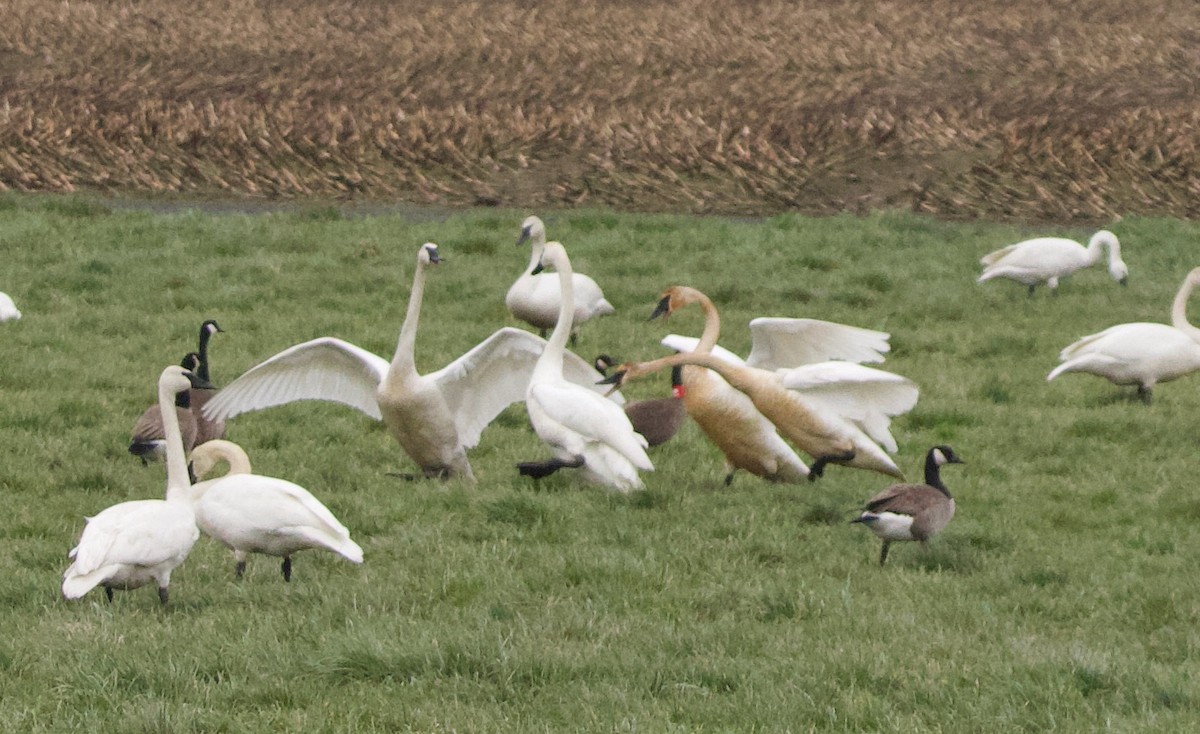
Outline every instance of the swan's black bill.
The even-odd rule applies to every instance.
[[[661,316],[665,315],[669,315],[670,309],[670,296],[664,296],[658,303],[648,320],[652,321]]]
[[[522,245],[530,239],[531,235],[531,227],[526,227],[522,228],[521,232],[516,244],[519,246]]]

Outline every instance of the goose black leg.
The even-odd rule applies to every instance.
[[[285,556],[282,562],[281,569],[285,582],[290,582],[291,577],[292,567],[290,556]]]
[[[880,564],[882,567],[885,563],[888,555],[889,547],[889,541],[885,540],[882,543],[880,558]]]

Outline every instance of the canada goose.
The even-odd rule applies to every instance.
[[[157,403],[145,410],[135,423],[131,435],[128,452],[142,459],[143,465],[164,459],[166,454],[166,437],[162,413]],[[181,431],[181,441],[186,456],[197,442],[198,420],[191,401],[194,390],[190,389],[176,394],[174,400],[176,419]],[[198,385],[207,384],[200,381],[198,368],[200,363],[199,354],[190,351],[180,362],[181,368],[196,375]]]
[[[677,433],[687,416],[682,400],[686,390],[682,384],[682,367],[672,368],[672,397],[659,398],[628,402],[624,405],[624,410],[635,431],[646,438],[649,447],[657,446],[669,440]],[[601,375],[607,375],[607,370],[617,362],[605,353],[594,358],[593,365]]]
[[[1070,239],[1057,237],[1043,237],[1023,241],[985,255],[980,261],[985,267],[977,282],[981,283],[996,278],[1006,278],[1028,286],[1028,292],[1031,297],[1037,284],[1044,283],[1055,293],[1059,280],[1083,268],[1092,266],[1100,260],[1102,246],[1108,250],[1109,272],[1113,279],[1124,285],[1128,278],[1128,268],[1121,258],[1119,241],[1111,231],[1101,230],[1092,235],[1086,248],[1080,243]]]
[[[168,587],[172,571],[184,561],[199,535],[189,496],[190,483],[174,403],[174,395],[186,392],[189,386],[201,384],[194,374],[178,366],[170,366],[163,371],[158,381],[159,403],[165,432],[167,472],[166,499],[128,501],[112,506],[88,519],[77,545],[68,554],[74,560],[64,574],[62,590],[65,599],[77,599],[97,586],[103,586],[108,600],[112,601],[114,589],[135,589],[153,580],[157,582],[161,604],[168,603]]]
[[[1187,302],[1193,290],[1200,281],[1200,268],[1194,268],[1185,278],[1173,302],[1171,313],[1171,325],[1142,322],[1119,324],[1093,335],[1084,337],[1062,350],[1059,356],[1062,363],[1047,375],[1047,382],[1067,372],[1084,372],[1101,376],[1118,385],[1137,385],[1137,393],[1144,403],[1150,404],[1153,385],[1172,380],[1200,369],[1200,330],[1188,322],[1186,315]]]
[[[418,250],[416,267],[406,313],[392,362],[335,337],[321,337],[289,348],[256,365],[218,392],[205,406],[202,414],[211,419],[226,419],[245,412],[308,399],[332,401],[348,405],[383,423],[426,477],[460,477],[475,481],[465,450],[476,445],[484,428],[508,405],[523,398],[530,374],[546,342],[537,336],[513,327],[501,328],[465,354],[438,371],[422,376],[415,371],[414,350],[427,270],[441,261],[437,244],[425,243]],[[567,353],[567,377],[590,386],[600,376],[579,357]]]
[[[213,440],[197,446],[191,456],[196,477],[204,477],[221,459],[229,463],[229,472],[222,477],[197,483],[192,490],[197,525],[206,534],[234,551],[236,561],[235,576],[243,577],[248,554],[253,553],[282,557],[282,573],[285,581],[290,581],[292,569],[291,554],[310,548],[327,549],[355,563],[363,563],[363,550],[349,537],[349,532],[325,506],[304,488],[288,481],[251,473],[249,458],[241,447],[229,441]]]
[[[623,491],[642,488],[642,483],[637,470],[652,471],[654,467],[646,453],[647,439],[634,431],[629,419],[620,407],[592,390],[565,380],[563,367],[565,346],[571,329],[574,310],[573,281],[570,260],[561,244],[553,242],[545,244],[540,263],[557,271],[562,294],[558,321],[535,367],[526,392],[526,407],[536,434],[551,447],[554,457],[546,462],[527,462],[517,465],[521,474],[538,478],[565,467],[580,468],[586,479]]]
[[[513,316],[539,329],[540,336],[544,337],[557,323],[561,300],[560,290],[556,276],[535,270],[539,265],[546,242],[545,228],[541,220],[534,215],[524,219],[517,245],[531,242],[531,256],[528,267],[507,291],[505,304]],[[589,319],[614,313],[615,309],[605,298],[601,289],[593,279],[581,273],[573,273],[575,300],[571,340],[573,344],[579,328]]]
[[[603,383],[621,386],[626,381],[675,365],[697,365],[716,371],[733,387],[746,394],[760,413],[775,426],[779,433],[815,459],[808,473],[810,481],[822,475],[825,466],[830,463],[876,471],[903,479],[903,474],[876,441],[894,450],[895,443],[888,430],[890,417],[907,411],[916,403],[918,389],[911,381],[897,375],[851,363],[828,362],[777,371],[732,364],[710,353],[681,353],[640,364],[625,363]]]
[[[899,484],[890,486],[867,501],[864,511],[850,523],[864,523],[882,542],[880,566],[886,562],[890,543],[894,541],[920,541],[923,546],[949,523],[955,513],[955,502],[940,476],[940,468],[947,463],[964,463],[947,444],[930,448],[926,455],[924,484]]]
[[[0,292],[0,323],[18,320],[21,318],[21,312],[16,306],[12,298],[6,293]]]

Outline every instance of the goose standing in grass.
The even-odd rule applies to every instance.
[[[225,422],[210,420],[202,415],[201,408],[217,391],[210,381],[210,371],[208,359],[208,345],[213,334],[223,331],[214,319],[203,321],[199,331],[198,352],[188,353],[181,364],[184,368],[194,372],[204,387],[191,388],[185,396],[179,396],[177,403],[184,441],[185,452],[190,452],[194,445],[225,436]],[[160,412],[156,404],[146,409],[135,423],[129,447],[130,453],[141,458],[144,465],[151,461],[158,461],[164,458],[163,443],[164,435]]]
[[[658,398],[629,402],[624,405],[624,410],[635,431],[645,437],[649,447],[658,446],[674,437],[688,416],[682,400],[685,394],[685,389],[682,384],[682,367],[672,369],[672,397]],[[607,376],[607,370],[617,362],[612,357],[603,354],[596,357],[592,364],[601,375]]]
[[[864,523],[882,542],[880,566],[886,562],[890,543],[897,541],[919,541],[923,546],[949,523],[955,513],[955,502],[940,476],[940,468],[948,463],[963,463],[948,445],[939,445],[930,449],[925,457],[925,484],[899,484],[890,486],[869,500],[863,512],[850,523]]]
[[[10,296],[4,292],[0,292],[0,323],[18,320],[21,318],[21,313]]]
[[[283,558],[281,569],[285,581],[291,581],[293,553],[312,548],[331,551],[354,563],[363,563],[363,550],[350,537],[349,532],[325,506],[304,488],[285,480],[253,474],[248,456],[240,446],[229,441],[213,440],[197,446],[192,455],[193,469],[197,477],[204,478],[222,459],[229,464],[229,472],[222,477],[197,483],[191,491],[197,524],[204,533],[233,550],[236,559],[235,576],[242,578],[250,552]]]
[[[890,417],[904,413],[917,403],[918,390],[912,381],[894,374],[849,362],[828,361],[789,369],[767,369],[742,365],[706,351],[694,351],[641,363],[626,363],[605,382],[617,385],[670,366],[687,365],[710,368],[737,390],[746,394],[755,409],[792,443],[816,459],[806,474],[811,481],[822,475],[826,464],[833,463],[900,477],[905,476],[878,443],[895,452],[895,440],[889,432]],[[702,349],[712,349],[721,326],[713,302],[697,290],[678,287],[664,299],[700,303],[706,310],[706,329],[700,343]],[[744,437],[735,426],[713,421],[713,435],[730,444]],[[691,413],[702,428],[707,425]]]
[[[68,553],[73,562],[64,574],[62,593],[67,600],[79,598],[97,586],[103,586],[108,600],[112,600],[114,589],[134,589],[153,581],[157,582],[161,604],[167,604],[169,582],[173,570],[184,561],[199,535],[190,500],[190,482],[173,397],[200,383],[194,374],[177,365],[164,369],[158,381],[159,402],[166,438],[167,483],[165,500],[142,500],[125,502],[109,507],[88,520],[77,545]]]
[[[142,460],[143,465],[147,465],[151,461],[159,461],[165,458],[167,445],[163,413],[157,403],[145,410],[135,423],[132,430],[128,451]],[[189,389],[176,394],[174,398],[175,419],[180,428],[182,445],[185,455],[190,453],[197,441],[198,427],[198,419],[191,403],[193,390]],[[206,384],[199,381],[199,354],[190,351],[179,363],[184,370],[196,375],[199,384]]]
[[[1109,273],[1113,279],[1124,285],[1128,278],[1128,268],[1121,258],[1119,241],[1111,231],[1100,230],[1091,237],[1087,246],[1070,239],[1057,237],[1043,237],[1023,241],[985,255],[980,261],[985,267],[977,282],[981,283],[997,278],[1006,278],[1028,286],[1029,296],[1033,295],[1036,285],[1043,282],[1055,293],[1060,279],[1100,261],[1102,248],[1107,249]]]
[[[539,478],[565,467],[579,468],[586,479],[623,491],[643,488],[638,471],[652,471],[654,467],[646,453],[647,439],[636,432],[622,408],[594,391],[564,379],[564,356],[567,340],[572,328],[574,308],[573,281],[570,260],[561,244],[553,242],[545,244],[540,265],[556,269],[562,293],[558,320],[528,383],[526,403],[530,420],[537,435],[551,447],[554,457],[545,462],[526,462],[518,465],[521,474]]]
[[[1150,404],[1153,387],[1158,383],[1170,381],[1200,369],[1200,329],[1188,323],[1186,312],[1188,299],[1200,280],[1200,268],[1195,268],[1187,275],[1175,297],[1171,311],[1171,325],[1156,323],[1138,322],[1115,325],[1099,333],[1084,337],[1062,350],[1059,357],[1062,363],[1047,375],[1047,382],[1067,372],[1082,372],[1098,375],[1117,385],[1136,385],[1138,394],[1144,403]]]
[[[557,324],[561,300],[560,290],[556,275],[535,271],[539,265],[546,242],[545,228],[540,218],[531,215],[522,224],[518,245],[530,242],[532,251],[529,264],[526,269],[510,288],[505,299],[506,306],[515,317],[539,329],[540,334],[543,338]],[[574,343],[578,330],[582,324],[593,318],[614,313],[615,309],[605,298],[601,289],[593,279],[581,273],[573,273],[575,301],[571,342]]]
[[[246,412],[302,400],[326,400],[348,405],[381,422],[427,477],[475,479],[465,450],[476,445],[484,428],[509,404],[523,399],[530,375],[546,342],[537,336],[515,328],[503,328],[442,369],[424,376],[416,373],[415,344],[427,270],[440,262],[438,246],[430,242],[420,246],[407,309],[392,362],[335,337],[321,337],[289,348],[256,365],[225,387],[202,410],[209,419],[225,419]],[[570,353],[566,361],[569,378],[586,385],[601,377],[581,359]]]

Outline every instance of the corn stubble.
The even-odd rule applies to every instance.
[[[1061,6],[1033,0],[1003,4],[818,2],[605,3],[535,2],[397,4],[340,0],[254,3],[154,0],[128,5],[10,0],[0,32],[0,188],[30,191],[101,190],[269,196],[354,196],[445,204],[496,203],[512,206],[610,205],[629,209],[738,213],[906,208],[948,216],[1090,219],[1129,213],[1200,215],[1200,105],[1195,104],[1200,57],[1193,52],[1200,21],[1190,0],[1093,0]]]

